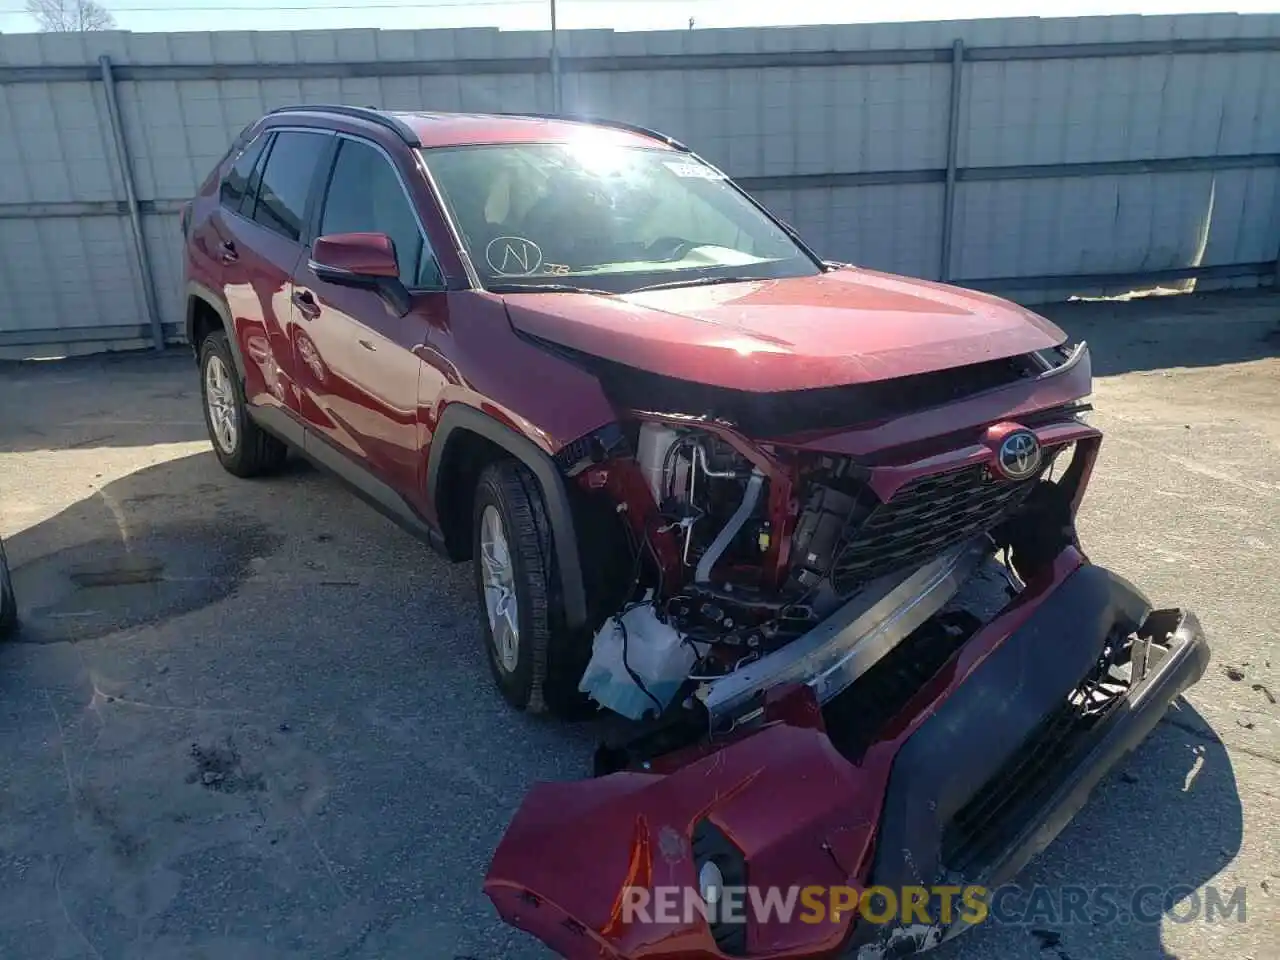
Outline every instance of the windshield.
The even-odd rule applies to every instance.
[[[421,153],[460,232],[470,258],[485,285],[497,289],[584,288],[618,294],[657,284],[664,286],[735,279],[764,279],[816,275],[821,269],[790,236],[712,168],[689,155],[675,151],[621,146],[585,137],[582,142],[489,145],[427,149]]]

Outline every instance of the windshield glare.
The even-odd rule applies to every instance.
[[[675,151],[630,147],[587,139],[580,143],[526,144],[435,148],[421,152],[459,230],[472,262],[486,285],[550,283],[626,292],[647,285],[713,277],[760,279],[815,275],[820,269],[791,238],[712,168],[689,155]]]

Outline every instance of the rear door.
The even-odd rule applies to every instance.
[[[303,231],[315,179],[333,139],[329,131],[282,129],[265,132],[261,151],[249,168],[246,150],[225,182],[217,252],[222,264],[222,284],[246,366],[246,398],[271,420],[270,411],[298,416],[299,407],[293,368],[293,351],[287,332],[292,310],[292,274],[303,255]]]
[[[239,354],[246,358],[245,393],[248,401],[259,406],[282,403],[284,399],[266,344],[266,320],[256,299],[245,296],[253,256],[251,231],[247,225],[251,219],[265,158],[269,152],[273,137],[271,131],[263,131],[244,147],[219,185],[217,210],[195,234],[193,244],[227,302],[232,323],[229,334],[239,346]],[[254,362],[248,359],[246,345],[252,343],[258,347]]]
[[[423,457],[418,414],[418,382],[421,362],[416,352],[426,341],[433,326],[444,324],[447,308],[441,274],[416,210],[406,190],[402,172],[383,149],[371,141],[341,133],[317,220],[316,235],[358,232],[384,233],[394,242],[402,282],[411,294],[411,310],[403,317],[396,316],[376,291],[333,284],[319,279],[303,257],[295,274],[295,361],[310,445],[317,436],[355,461],[402,498],[414,503],[422,486]]]

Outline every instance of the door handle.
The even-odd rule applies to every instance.
[[[310,292],[305,290],[293,292],[291,299],[299,312],[305,319],[312,320],[320,315],[320,307]]]
[[[229,264],[238,261],[238,252],[234,243],[228,240],[220,243],[220,255],[221,261],[225,264]]]
[[[377,347],[372,341],[364,339],[359,339],[358,341],[359,345],[369,351],[376,351]]]

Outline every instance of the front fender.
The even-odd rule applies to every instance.
[[[450,439],[457,432],[475,433],[505,450],[525,464],[533,473],[540,484],[552,533],[567,628],[571,630],[579,628],[587,622],[586,596],[572,511],[564,478],[549,455],[528,438],[474,407],[455,402],[446,406],[435,428],[428,456],[426,489],[428,501],[438,517],[438,500],[442,468],[447,461]]]

